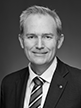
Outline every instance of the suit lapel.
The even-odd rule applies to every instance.
[[[16,108],[23,108],[24,103],[24,99],[25,95],[26,87],[29,75],[29,72],[27,67],[24,71],[23,69],[21,73],[24,73],[20,75],[20,79],[16,81]]]
[[[68,82],[65,78],[65,77],[68,73],[68,71],[65,67],[64,64],[60,63],[62,62],[58,60],[58,64],[55,72],[52,79],[48,93],[46,99],[44,106],[44,108],[55,108],[55,107],[59,101],[66,87]]]

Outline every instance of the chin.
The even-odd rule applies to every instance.
[[[42,60],[35,60],[31,61],[31,62],[37,65],[42,65],[46,63],[46,61]]]
[[[49,64],[52,60],[54,58],[50,57],[39,57],[41,58],[35,57],[29,57],[29,61],[34,64],[39,65]]]
[[[37,61],[33,62],[34,64],[41,65],[45,64],[45,62],[40,62],[42,61],[36,62]]]

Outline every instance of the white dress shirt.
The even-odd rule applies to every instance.
[[[49,68],[41,75],[40,76],[41,78],[45,80],[45,83],[43,85],[43,95],[41,104],[41,108],[43,108],[44,103],[48,92],[49,88],[52,78],[53,75],[55,71],[57,64],[57,59],[56,56]],[[32,81],[36,76],[39,76],[36,74],[32,71],[30,63],[29,62],[28,68],[29,66],[29,75],[30,73],[29,77],[26,89],[25,98],[24,103],[24,107],[22,108],[28,108],[29,100],[30,100],[31,92],[33,88],[34,84]]]

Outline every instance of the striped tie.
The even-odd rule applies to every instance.
[[[35,86],[34,84],[33,90],[32,90],[29,104],[29,108],[40,108],[41,104],[42,94],[42,86],[44,82],[43,81],[40,77],[36,77],[35,79],[34,77],[34,81],[33,79]]]

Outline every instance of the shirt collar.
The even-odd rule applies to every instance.
[[[39,76],[47,82],[50,83],[53,75],[55,71],[57,64],[57,60],[56,56],[49,68],[41,75]],[[30,62],[28,66],[29,68],[29,74],[30,72],[29,82],[31,83],[33,79],[37,76],[39,75],[35,74],[31,68],[31,64]]]

